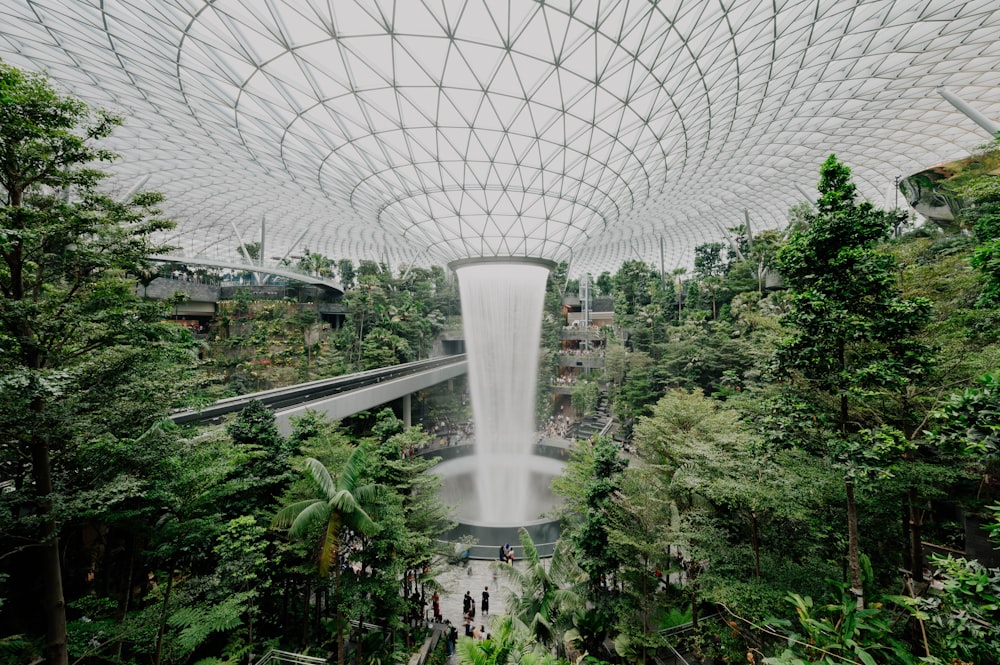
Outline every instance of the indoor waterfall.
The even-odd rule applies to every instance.
[[[476,445],[474,474],[480,519],[492,523],[514,523],[537,518],[536,489],[532,486],[530,468],[536,433],[535,410],[542,310],[549,262],[512,259],[508,262],[458,262],[454,267],[459,280],[465,341],[469,364],[469,377]]]

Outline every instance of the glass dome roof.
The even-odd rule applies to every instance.
[[[128,118],[111,145],[124,156],[111,169],[122,192],[141,185],[168,195],[167,213],[179,223],[170,239],[186,254],[222,258],[235,255],[238,234],[254,238],[265,219],[269,255],[309,249],[337,258],[425,264],[479,256],[526,256],[571,261],[572,272],[615,270],[623,260],[640,259],[670,268],[690,264],[694,245],[723,239],[748,213],[754,230],[784,226],[786,208],[813,193],[820,163],[833,151],[852,167],[861,193],[878,205],[895,205],[894,178],[970,151],[989,135],[939,94],[942,84],[991,119],[1000,122],[1000,6],[995,0],[697,0],[649,1],[410,0],[0,0],[0,57],[19,67],[46,71],[62,89]]]

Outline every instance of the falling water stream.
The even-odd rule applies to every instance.
[[[476,445],[474,482],[478,500],[479,519],[489,523],[508,524],[537,518],[539,512],[537,490],[533,486],[530,472],[535,432],[535,406],[542,311],[548,267],[539,262],[513,260],[509,262],[462,263],[455,266],[459,281],[472,403]]]

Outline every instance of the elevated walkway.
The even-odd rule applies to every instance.
[[[153,261],[191,265],[198,265],[236,270],[241,271],[269,274],[304,283],[324,287],[338,292],[342,294],[344,290],[341,284],[333,280],[323,278],[297,271],[287,266],[280,267],[260,265],[200,257],[192,257],[176,255],[153,255],[146,257]]]
[[[240,411],[252,400],[258,400],[274,411],[279,430],[284,434],[292,432],[291,418],[302,414],[308,409],[323,413],[332,420],[339,420],[359,412],[373,408],[468,372],[465,354],[419,361],[299,384],[290,387],[258,392],[222,400],[199,410],[187,410],[173,414],[170,419],[179,424],[219,424],[225,415]]]

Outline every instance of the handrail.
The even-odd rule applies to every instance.
[[[265,654],[255,665],[267,665],[270,663],[287,663],[293,665],[324,665],[328,662],[327,659],[291,652],[273,649]]]
[[[464,354],[460,354],[418,361],[302,383],[287,387],[257,392],[220,400],[204,408],[185,410],[173,414],[170,419],[177,423],[217,423],[224,415],[242,410],[252,400],[258,400],[274,411],[365,387],[374,384],[461,362],[467,358]]]

